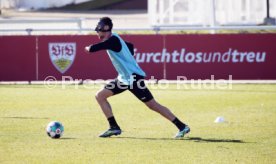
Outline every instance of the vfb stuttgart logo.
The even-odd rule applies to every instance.
[[[64,42],[66,43],[49,43],[49,52],[50,58],[53,64],[57,70],[63,74],[64,73],[71,67],[75,58],[76,52],[76,43]]]

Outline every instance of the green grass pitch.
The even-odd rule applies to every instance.
[[[107,122],[94,97],[100,86],[93,87],[88,85],[72,86],[58,86],[54,89],[48,89],[41,85],[0,85],[0,163],[134,163],[252,163],[276,163],[276,85],[260,84],[233,84],[232,89],[194,89],[188,84],[184,87],[177,89],[176,85],[170,84],[168,89],[150,89],[157,101],[171,109],[178,117],[190,125],[191,129],[190,135],[181,140],[172,139],[177,130],[173,124],[156,113],[149,110],[128,91],[109,99],[117,120],[123,131],[122,135],[110,138],[98,138],[98,134],[109,128]],[[56,120],[62,122],[65,127],[64,136],[60,139],[52,139],[47,136],[45,130],[47,123]],[[223,116],[227,122],[218,124],[213,122],[217,116]]]

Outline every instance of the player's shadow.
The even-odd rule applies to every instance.
[[[166,138],[150,138],[134,137],[116,137],[114,138],[129,139],[146,140],[168,140],[181,141],[185,140],[186,141],[203,142],[216,142],[233,143],[245,143],[245,142],[241,140],[229,139],[217,139],[211,138],[209,139],[197,137],[187,137],[182,139]]]
[[[198,137],[188,137],[183,140],[190,140],[196,142],[217,142],[232,143],[246,143],[242,140],[230,139],[216,139],[212,138],[206,139]]]

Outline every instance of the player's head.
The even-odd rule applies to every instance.
[[[100,18],[100,19],[95,29],[95,31],[96,31],[98,35],[101,40],[105,40],[110,36],[113,25],[112,20],[108,17],[104,17]]]

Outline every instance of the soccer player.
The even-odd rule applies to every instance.
[[[96,99],[107,119],[109,123],[110,128],[106,131],[98,136],[101,137],[109,137],[115,135],[120,135],[122,131],[119,125],[118,125],[112,112],[112,108],[107,100],[110,97],[118,94],[124,92],[122,91],[128,90],[131,92],[150,109],[160,114],[167,119],[173,123],[179,130],[175,137],[176,138],[182,138],[186,134],[190,132],[189,126],[185,124],[181,121],[166,107],[158,103],[154,98],[151,93],[145,85],[144,81],[145,73],[139,66],[133,56],[134,54],[134,49],[132,44],[124,41],[118,34],[112,33],[112,29],[113,25],[112,20],[108,17],[104,17],[99,20],[98,24],[95,29],[99,38],[101,42],[96,44],[90,45],[85,47],[86,52],[94,52],[102,50],[106,50],[115,68],[118,73],[118,77],[114,80],[107,84],[106,84],[104,88],[97,92]]]

